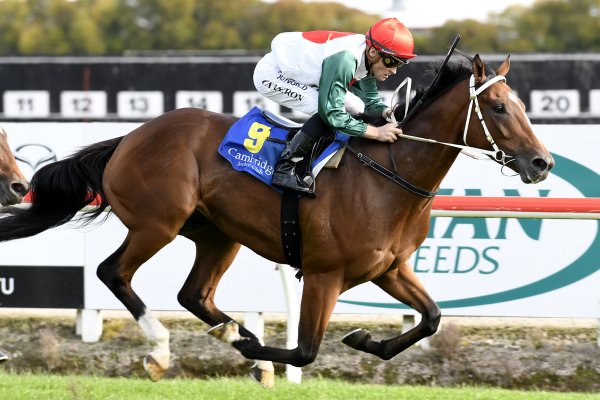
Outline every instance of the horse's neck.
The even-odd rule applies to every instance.
[[[434,191],[438,189],[443,179],[458,156],[460,150],[449,146],[420,142],[407,139],[400,139],[400,143],[396,148],[396,161],[399,171],[404,171],[405,176],[410,178],[411,183],[425,190]],[[467,95],[461,92],[462,85],[458,85],[458,88],[451,89],[415,116],[413,121],[408,124],[404,130],[406,134],[435,140],[441,142],[460,144],[466,116]]]

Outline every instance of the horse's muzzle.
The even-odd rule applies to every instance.
[[[5,185],[4,188],[0,187],[0,204],[4,206],[19,204],[23,201],[24,196],[26,195],[29,190],[29,183],[25,181],[14,181],[8,185],[7,189]]]
[[[528,164],[526,168],[522,168],[520,174],[521,178],[524,183],[530,183],[535,184],[540,182],[546,179],[550,170],[554,167],[555,163],[553,158],[550,154],[542,156],[537,156],[531,159]]]

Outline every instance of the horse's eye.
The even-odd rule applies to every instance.
[[[506,112],[506,110],[504,104],[498,103],[500,104],[495,104],[493,107],[494,112],[498,113],[502,113]]]

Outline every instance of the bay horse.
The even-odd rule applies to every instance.
[[[2,127],[0,129],[0,205],[8,206],[21,203],[24,197],[29,190],[29,183],[21,171],[13,154],[9,146],[7,134]]]
[[[280,234],[281,194],[247,174],[235,171],[216,151],[235,118],[199,109],[177,109],[150,120],[125,136],[89,145],[71,156],[41,168],[31,180],[33,203],[29,210],[11,208],[0,211],[0,241],[31,236],[69,221],[99,195],[102,203],[86,215],[90,220],[100,215],[108,206],[129,230],[121,246],[98,266],[97,276],[131,312],[153,347],[143,363],[152,380],[159,380],[170,365],[169,333],[131,288],[132,277],[139,267],[180,234],[195,242],[196,256],[191,271],[178,295],[178,303],[213,328],[211,333],[234,346],[247,359],[258,360],[254,372],[267,387],[273,374],[273,362],[304,366],[314,361],[338,296],[354,286],[371,281],[397,300],[417,310],[422,316],[420,323],[411,330],[385,340],[375,340],[368,331],[360,328],[343,337],[344,344],[387,360],[436,331],[442,314],[438,306],[425,290],[407,260],[427,236],[433,196],[458,155],[465,143],[486,152],[496,161],[517,172],[524,183],[536,183],[546,178],[555,161],[534,133],[524,106],[504,80],[511,66],[509,57],[494,71],[477,55],[446,64],[434,86],[429,89],[420,109],[402,128],[418,140],[398,140],[393,145],[354,137],[349,145],[395,174],[392,180],[365,167],[359,158],[345,152],[340,168],[323,170],[318,177],[320,190],[315,198],[302,198],[299,203],[299,222],[302,232],[302,270],[304,281],[296,349],[270,348],[216,307],[214,297],[220,281],[242,245],[274,263],[286,263]],[[398,176],[409,182],[415,191],[396,184]]]
[[[29,183],[22,173],[8,144],[8,140],[7,135],[3,128],[0,128],[0,205],[7,206],[21,203],[24,197],[29,190]],[[0,351],[0,364],[8,360],[8,356]]]

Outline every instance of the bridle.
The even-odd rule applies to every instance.
[[[505,154],[506,153],[498,147],[490,133],[482,114],[477,96],[495,83],[501,81],[507,81],[504,75],[498,75],[493,77],[477,88],[475,85],[475,76],[471,75],[469,82],[469,102],[463,135],[463,141],[464,145],[450,143],[404,134],[398,137],[411,140],[444,145],[461,149],[462,153],[473,158],[479,158],[479,155],[485,155],[490,157],[504,166],[514,158]],[[473,108],[482,126],[486,139],[491,145],[494,150],[487,150],[475,147],[469,146],[467,142],[467,134]],[[391,122],[397,125],[399,125],[393,113],[391,114]],[[410,94],[410,90],[407,90],[407,95],[406,104],[408,104]],[[405,83],[404,81],[398,88],[402,87]],[[396,91],[392,100],[393,102],[396,95]]]
[[[500,81],[506,81],[505,75],[497,75],[486,81],[476,89],[474,73],[469,80],[469,102],[463,135],[464,145],[439,141],[405,134],[404,133],[398,137],[416,141],[443,145],[461,149],[461,152],[473,158],[480,158],[479,155],[488,156],[505,166],[514,159],[498,147],[490,133],[481,112],[477,96],[494,84]],[[388,146],[388,151],[393,167],[393,172],[347,144],[348,149],[357,156],[361,163],[368,166],[409,191],[420,196],[430,198],[436,195],[437,191],[430,191],[417,187],[404,179],[397,175],[397,170],[395,162],[391,152],[391,146]],[[487,150],[475,147],[472,147],[467,144],[467,134],[473,108],[482,126],[486,138],[494,150]],[[410,98],[410,77],[403,81],[396,90],[392,99],[392,110],[393,108],[395,99],[400,88],[407,84],[406,96],[406,100],[405,104],[408,105]],[[400,126],[403,121],[406,121],[406,117],[399,124],[392,112],[390,122]],[[406,107],[405,115],[409,109]]]

